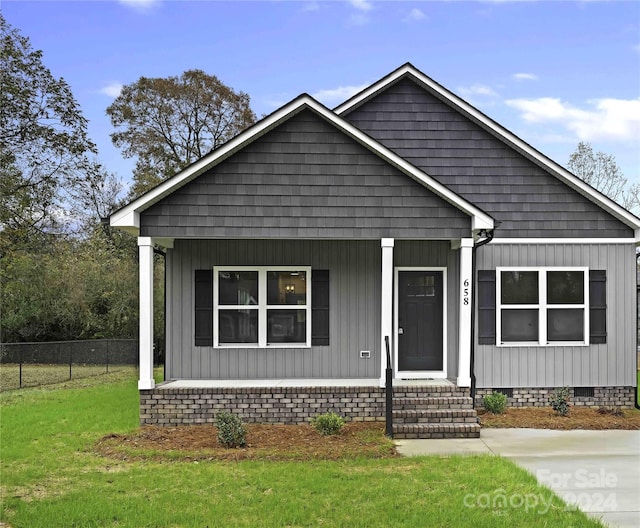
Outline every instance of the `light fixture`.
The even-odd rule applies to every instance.
[[[287,284],[286,283],[285,288],[286,293],[294,293],[295,291],[295,285],[293,284]]]

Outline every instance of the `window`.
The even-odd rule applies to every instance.
[[[589,328],[589,277],[587,268],[497,268],[496,296],[498,312],[496,320],[499,343],[503,345],[535,344],[542,345],[573,344],[588,344]]]
[[[238,267],[214,267],[214,346],[252,346],[256,347],[279,346],[311,346],[311,289],[310,285],[311,271],[309,267],[262,267],[258,268]]]

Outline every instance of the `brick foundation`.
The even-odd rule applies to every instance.
[[[218,412],[225,411],[236,414],[246,423],[302,424],[307,423],[314,417],[325,412],[334,412],[352,421],[385,421],[385,389],[378,387],[300,387],[252,388],[164,388],[160,385],[153,390],[140,390],[140,421],[142,425],[161,425],[168,426],[213,423]],[[394,388],[394,395],[398,398],[416,398],[427,395],[434,398],[458,398],[468,393],[468,389],[461,389],[454,386],[412,386]]]
[[[576,406],[595,406],[593,407],[605,406],[609,407],[618,406],[624,408],[633,408],[635,400],[635,387],[594,387],[594,397],[577,397],[573,396],[573,388],[569,387],[570,403]],[[513,388],[513,397],[508,397],[507,402],[507,406],[512,407],[541,407],[549,405],[549,400],[555,388]],[[482,409],[484,396],[491,393],[495,389],[487,388],[477,388],[475,398],[477,407]]]

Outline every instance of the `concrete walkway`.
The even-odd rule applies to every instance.
[[[463,454],[490,454],[504,456],[531,472],[543,484],[551,488],[568,503],[577,506],[583,511],[612,527],[640,528],[640,431],[589,431],[583,430],[565,431],[526,429],[483,429],[479,439],[460,439],[400,440],[396,441],[400,454],[407,456]]]

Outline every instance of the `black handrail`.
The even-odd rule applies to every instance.
[[[386,397],[386,422],[385,433],[389,438],[393,438],[393,384],[392,380],[393,376],[391,364],[391,360],[389,340],[389,336],[385,336],[387,364],[386,371],[386,385],[385,389]]]

